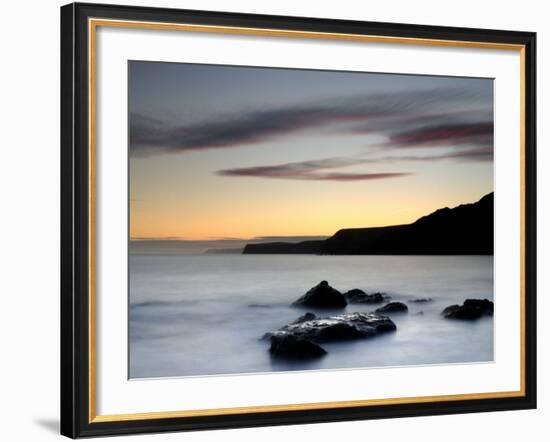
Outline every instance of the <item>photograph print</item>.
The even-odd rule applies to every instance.
[[[493,79],[139,61],[128,61],[129,116],[129,375],[131,379],[413,366],[432,364],[469,364],[494,361],[493,292],[493,152]]]

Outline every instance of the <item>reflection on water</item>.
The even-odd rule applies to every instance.
[[[462,302],[465,298],[485,298],[493,300],[493,258],[486,256],[325,256],[303,255],[131,255],[130,260],[130,374],[132,378],[223,374],[315,369],[355,368],[424,364],[493,361],[493,318],[485,318],[475,321],[457,321],[442,319],[439,313],[448,305]],[[367,291],[382,291],[409,305],[409,314],[392,315],[398,331],[366,340],[322,344],[329,354],[312,362],[292,362],[270,357],[268,343],[259,339],[265,332],[277,329],[303,314],[306,310],[289,306],[292,302],[323,279],[339,290],[344,291],[357,287]],[[349,305],[341,312],[368,312],[377,307],[366,305]],[[432,303],[409,303],[408,299],[432,297]],[[334,312],[310,310],[323,316]]]

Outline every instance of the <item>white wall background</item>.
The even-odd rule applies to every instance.
[[[0,105],[2,120],[0,135],[0,230],[2,237],[0,244],[0,414],[0,439],[8,441],[45,441],[58,439],[59,380],[59,85],[59,6],[64,3],[57,0],[29,0],[3,3],[1,31]],[[350,437],[372,440],[466,441],[490,440],[515,441],[532,437],[536,440],[544,440],[550,432],[550,389],[548,379],[550,348],[545,340],[550,334],[550,324],[544,315],[550,304],[546,296],[547,281],[542,278],[550,246],[546,232],[539,227],[550,220],[550,208],[544,191],[550,183],[542,168],[550,159],[545,145],[550,141],[543,123],[548,120],[546,106],[550,101],[547,84],[549,78],[550,16],[544,2],[531,1],[463,0],[456,2],[443,2],[436,0],[389,0],[374,2],[342,0],[332,2],[279,0],[270,2],[243,0],[120,1],[127,4],[303,16],[538,31],[539,259],[539,410],[295,426],[127,437],[123,440],[248,441],[314,440],[328,441]]]

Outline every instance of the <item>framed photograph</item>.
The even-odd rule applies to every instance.
[[[72,3],[61,8],[61,404],[61,433],[70,437],[275,425],[536,408],[535,33]]]

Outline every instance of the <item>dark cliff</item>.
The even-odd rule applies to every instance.
[[[489,255],[493,253],[494,215],[494,193],[490,193],[474,203],[461,205],[454,208],[443,208],[421,218],[411,224],[394,226],[365,228],[342,229],[326,240],[306,241],[298,243],[269,243],[249,244],[243,249],[244,254],[260,253],[271,254],[354,254],[415,255],[419,254],[434,255],[449,255],[472,254]]]
[[[343,229],[339,231],[332,237],[326,240],[322,253],[327,254],[493,254],[494,193],[485,196],[475,203],[461,205],[454,208],[443,208],[421,218],[412,224],[378,228],[352,229]]]

